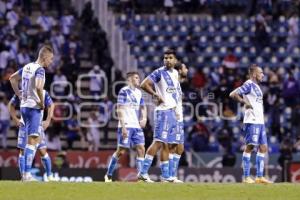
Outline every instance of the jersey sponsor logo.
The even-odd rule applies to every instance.
[[[176,91],[177,91],[175,87],[168,87],[166,90],[166,92],[170,93],[173,94],[171,93],[176,93]]]

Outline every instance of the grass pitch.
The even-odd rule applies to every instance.
[[[163,200],[167,199],[174,200],[233,200],[277,200],[281,199],[286,200],[300,200],[300,184],[290,184],[286,183],[267,185],[259,185],[255,184],[251,185],[241,184],[189,184],[155,183],[151,184],[141,183],[129,183],[117,182],[106,184],[102,182],[88,183],[64,183],[60,182],[44,183],[25,183],[14,181],[0,181],[0,200],[74,200],[128,200]]]

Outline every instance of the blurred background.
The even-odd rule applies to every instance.
[[[185,153],[180,162],[179,178],[188,182],[241,182],[241,156],[244,146],[242,132],[242,107],[228,98],[229,92],[243,83],[247,78],[247,67],[254,62],[263,68],[265,77],[261,85],[264,95],[265,120],[269,145],[266,173],[274,181],[300,182],[300,81],[300,56],[299,29],[300,1],[296,0],[114,0],[0,0],[0,152],[0,179],[19,179],[17,167],[18,152],[16,148],[17,136],[17,128],[9,116],[7,105],[13,95],[13,91],[8,80],[9,76],[27,63],[35,60],[38,48],[43,44],[50,44],[55,52],[54,64],[46,71],[46,88],[56,104],[53,121],[45,134],[54,169],[58,179],[69,181],[102,180],[110,157],[116,147],[117,118],[115,112],[115,105],[118,92],[125,84],[125,74],[129,71],[138,71],[142,79],[157,68],[163,65],[163,51],[169,48],[175,49],[179,59],[189,67],[188,79],[181,84],[184,94]],[[132,150],[120,163],[120,168],[115,178],[119,180],[135,180],[135,154]],[[153,106],[151,97],[144,94],[149,109],[147,126],[144,130],[147,148],[152,142]],[[43,173],[38,155],[35,162],[35,175],[41,177]],[[158,162],[154,162],[151,176],[155,179],[159,173]]]

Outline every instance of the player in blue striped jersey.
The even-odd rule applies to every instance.
[[[112,182],[112,177],[113,173],[116,168],[118,160],[129,148],[134,147],[136,148],[137,154],[136,162],[137,172],[139,173],[143,164],[145,151],[144,144],[145,143],[144,134],[142,128],[144,128],[146,124],[147,120],[147,112],[145,103],[142,94],[141,90],[138,89],[140,82],[139,76],[137,72],[127,72],[127,79],[128,85],[122,88],[118,95],[117,108],[118,118],[119,120],[117,134],[118,132],[118,145],[117,149],[114,153],[109,163],[107,172],[105,176],[105,182]]]
[[[50,66],[53,60],[53,51],[51,47],[47,46],[43,46],[39,51],[38,58],[36,61],[28,64],[10,76],[10,81],[13,89],[18,98],[21,100],[20,111],[21,111],[21,115],[24,121],[26,134],[28,135],[27,143],[24,151],[25,163],[25,173],[23,179],[25,181],[31,181],[32,177],[30,173],[31,168],[33,159],[35,155],[37,145],[39,141],[39,129],[42,118],[41,117],[41,112],[44,108],[43,90],[45,82],[45,69],[43,68]],[[19,84],[21,81],[21,91],[20,93]]]
[[[175,134],[170,135],[168,140],[169,146],[169,172],[170,176],[174,183],[181,183],[182,181],[177,178],[177,172],[181,156],[184,151],[184,134],[183,113],[183,107],[182,103],[183,93],[180,84],[182,82],[186,79],[188,71],[188,69],[184,63],[179,62],[175,65],[175,69],[178,71],[179,75],[179,80],[177,88],[178,96],[178,103],[176,108],[177,122],[177,131],[173,133]]]
[[[44,181],[48,181],[53,179],[51,169],[51,160],[47,152],[47,147],[45,139],[45,134],[44,132],[48,127],[51,121],[53,114],[54,108],[54,104],[52,99],[48,93],[48,92],[44,90],[43,92],[45,109],[46,107],[47,111],[47,116],[46,120],[41,123],[39,127],[40,138],[40,142],[38,143],[37,148],[38,149],[41,156],[41,159],[46,172],[46,179],[44,179]],[[23,178],[25,171],[24,148],[25,149],[27,142],[27,137],[28,137],[25,130],[24,120],[23,119],[18,117],[16,112],[16,108],[20,107],[20,101],[19,99],[15,94],[11,99],[8,105],[8,108],[11,116],[13,120],[19,129],[18,132],[17,148],[19,149],[19,155],[18,164],[21,176],[23,180]],[[42,119],[43,117],[43,110],[42,112]]]
[[[161,174],[161,182],[169,182],[171,181],[169,173],[169,158],[168,139],[170,135],[175,134],[177,123],[176,115],[175,110],[178,103],[178,99],[177,88],[179,82],[178,79],[178,71],[174,67],[177,61],[175,51],[171,50],[167,50],[164,54],[164,66],[157,69],[153,72],[142,82],[141,87],[142,89],[157,99],[157,104],[155,110],[154,123],[154,138],[152,143],[148,149],[146,153],[143,167],[139,176],[139,180],[147,182],[152,182],[148,175],[148,171],[152,163],[154,157],[160,149],[162,149],[160,155],[162,176]],[[154,86],[155,90],[152,90]]]
[[[268,149],[267,143],[267,139],[264,122],[263,94],[258,84],[262,81],[264,76],[263,71],[260,67],[254,64],[249,67],[249,73],[250,79],[245,82],[242,86],[236,89],[230,93],[230,97],[237,101],[245,105],[244,121],[243,119],[244,127],[243,129],[245,136],[246,147],[244,151],[242,159],[244,176],[243,183],[270,183],[272,182],[263,177],[265,155]],[[250,176],[250,162],[251,154],[255,146],[258,146],[258,151],[256,155],[256,178],[254,181]]]

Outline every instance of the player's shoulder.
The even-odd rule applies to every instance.
[[[250,79],[247,80],[243,83],[245,84],[249,85],[248,84],[250,85],[254,82]]]
[[[119,92],[120,93],[126,92],[126,90],[130,87],[127,86],[125,86],[121,88]]]

